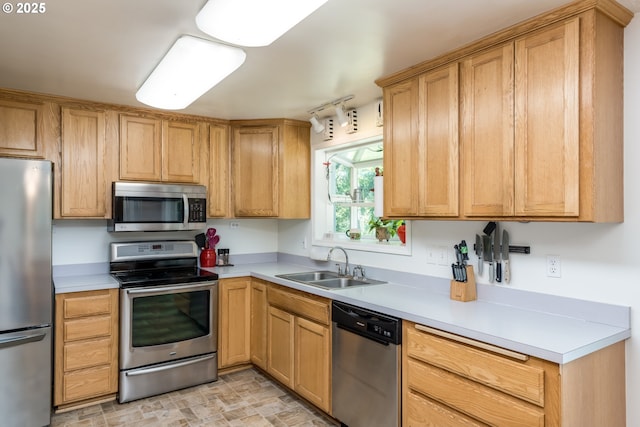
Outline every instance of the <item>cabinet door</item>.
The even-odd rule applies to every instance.
[[[579,37],[579,17],[567,21],[561,25],[516,40],[515,45],[515,216],[577,216],[579,212],[579,59],[580,52]]]
[[[293,375],[294,377],[294,316],[273,306],[268,306],[267,354],[267,372],[283,384],[292,389],[294,388]]]
[[[44,102],[21,102],[6,100],[0,100],[0,155],[5,156],[9,156],[39,158],[44,158],[43,138],[45,109]]]
[[[331,374],[330,367],[330,335],[329,328],[303,318],[297,317],[295,325],[295,366],[294,370],[295,386],[295,391],[326,412],[330,412],[330,378]]]
[[[419,146],[417,154],[420,160],[418,175],[419,201],[419,216],[453,217],[458,215],[459,195],[458,175],[459,165],[458,128],[459,112],[458,89],[458,64],[454,63],[446,67],[422,75],[419,79]]]
[[[248,363],[250,359],[250,328],[251,290],[249,277],[219,280],[220,301],[219,324],[219,339],[218,364],[220,368],[242,363]]]
[[[161,181],[161,158],[162,154],[161,145],[161,121],[156,119],[133,116],[121,115],[120,120],[120,179],[126,180]]]
[[[513,113],[514,57],[513,42],[492,50],[471,56],[462,62],[461,77],[461,171],[463,202],[463,216],[512,216],[514,212],[514,121]]]
[[[230,193],[230,152],[229,129],[228,125],[217,125],[211,124],[209,127],[209,162],[208,201],[208,217],[226,217],[230,216],[230,201],[229,197]]]
[[[198,183],[199,179],[199,164],[200,140],[199,127],[197,123],[189,123],[173,121],[163,121],[162,132],[162,181],[173,182]]]
[[[308,126],[301,126],[293,124],[284,124],[283,129],[284,136],[280,141],[278,170],[279,176],[279,218],[310,218],[310,178],[311,174],[310,157],[310,130]]]
[[[62,128],[61,149],[62,155],[61,178],[61,217],[82,217],[105,218],[107,214],[105,206],[105,199],[107,195],[105,177],[105,113],[101,111],[94,111],[62,108]]]
[[[278,126],[248,126],[234,128],[232,144],[233,158],[234,211],[236,216],[267,217],[278,216]]]
[[[391,217],[410,217],[418,215],[419,162],[418,149],[418,87],[418,77],[389,87],[384,89],[384,115],[385,119],[384,134],[384,215]]]
[[[262,369],[267,369],[267,301],[266,283],[252,278],[251,287],[251,316],[250,327],[251,341],[250,346],[251,362]]]

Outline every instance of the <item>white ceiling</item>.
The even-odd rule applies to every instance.
[[[226,119],[267,118],[281,117],[307,119],[307,111],[332,100],[351,94],[356,97],[347,103],[348,109],[366,104],[382,96],[382,91],[373,83],[376,79],[403,69],[567,2],[561,0],[329,0],[326,4],[271,45],[258,48],[246,48],[247,60],[239,69],[182,112]],[[125,105],[144,106],[135,100],[135,92],[176,39],[184,33],[210,39],[195,26],[195,16],[207,0],[45,0],[46,12],[41,14],[0,13],[0,87],[32,91]],[[625,6],[640,12],[640,0],[622,0]]]

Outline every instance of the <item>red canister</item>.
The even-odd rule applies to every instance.
[[[200,254],[200,266],[203,267],[214,267],[216,264],[216,253],[214,249],[210,249],[206,248],[208,249],[202,249],[201,253]]]

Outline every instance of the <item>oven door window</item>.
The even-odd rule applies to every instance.
[[[115,212],[119,218],[115,218],[118,222],[129,223],[184,223],[184,202],[183,198],[146,197],[137,197],[121,196],[115,198],[116,207]]]
[[[136,297],[133,301],[132,342],[133,347],[144,347],[179,342],[209,335],[210,331],[210,290],[188,292]]]

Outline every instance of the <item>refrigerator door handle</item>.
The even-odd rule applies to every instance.
[[[0,340],[0,349],[18,346],[18,345],[22,345],[27,343],[40,341],[43,340],[46,335],[45,333],[29,336],[18,336],[10,339],[4,340]]]

